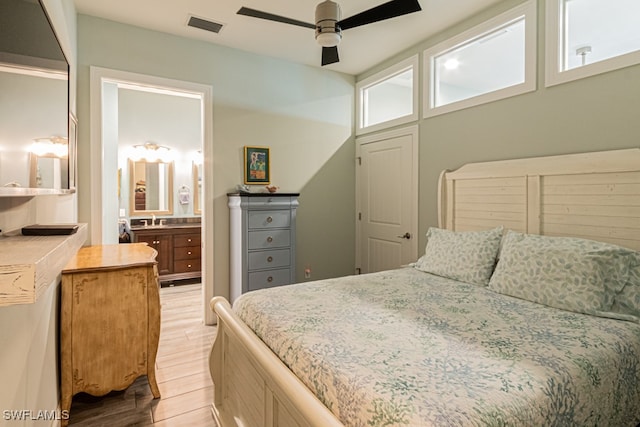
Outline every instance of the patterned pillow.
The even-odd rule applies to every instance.
[[[509,231],[505,237],[500,258],[489,283],[489,289],[504,294],[561,309],[588,314],[601,315],[611,309],[616,296],[625,286],[629,272],[633,251],[609,244],[577,238],[528,235]]]
[[[611,311],[615,313],[631,316],[633,316],[636,322],[640,322],[640,252],[635,252],[631,258],[630,268],[626,283],[624,287],[616,296]]]
[[[497,253],[501,242],[503,228],[499,227],[491,230],[472,232],[457,232],[431,227],[427,233],[427,243],[424,256],[420,258],[414,267],[419,270],[429,273],[469,283],[487,286],[495,265]]]

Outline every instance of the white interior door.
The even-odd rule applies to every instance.
[[[356,197],[357,216],[356,237],[356,271],[367,273],[397,268],[417,259],[417,240],[418,172],[418,129],[416,125],[406,128],[356,139],[357,148]]]

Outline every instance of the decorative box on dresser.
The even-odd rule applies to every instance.
[[[159,253],[157,257],[159,278],[161,282],[176,280],[201,278],[201,223],[185,223],[183,224],[171,224],[160,226],[147,227],[143,226],[132,226],[133,242],[145,242]]]
[[[295,241],[296,215],[299,193],[229,193],[228,202],[230,210],[230,298],[232,302],[243,293],[254,290],[288,284],[295,282],[295,260],[296,248]]]
[[[73,396],[81,391],[96,396],[102,396],[113,390],[122,390],[132,384],[137,377],[146,375],[154,398],[160,398],[160,393],[156,381],[155,364],[160,332],[160,307],[158,277],[155,258],[157,252],[147,245],[141,243],[113,245],[83,247],[62,271],[60,344],[61,360],[61,409],[66,412],[70,409]],[[63,420],[62,425],[66,425],[68,420]]]

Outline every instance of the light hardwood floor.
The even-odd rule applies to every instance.
[[[208,356],[215,337],[216,327],[202,324],[202,297],[200,284],[161,288],[160,294],[162,309],[161,330],[159,347],[156,363],[157,380],[161,395],[160,399],[154,400],[146,377],[138,378],[127,390],[111,393],[102,397],[95,397],[82,393],[74,396],[70,413],[70,426],[155,426],[159,427],[180,426],[216,426],[209,409],[213,398],[213,388],[208,368]]]

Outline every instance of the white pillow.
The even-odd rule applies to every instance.
[[[458,232],[431,227],[427,233],[427,243],[424,256],[417,261],[414,268],[429,273],[469,283],[480,285],[487,285],[494,269],[503,231],[502,227],[484,231]]]

